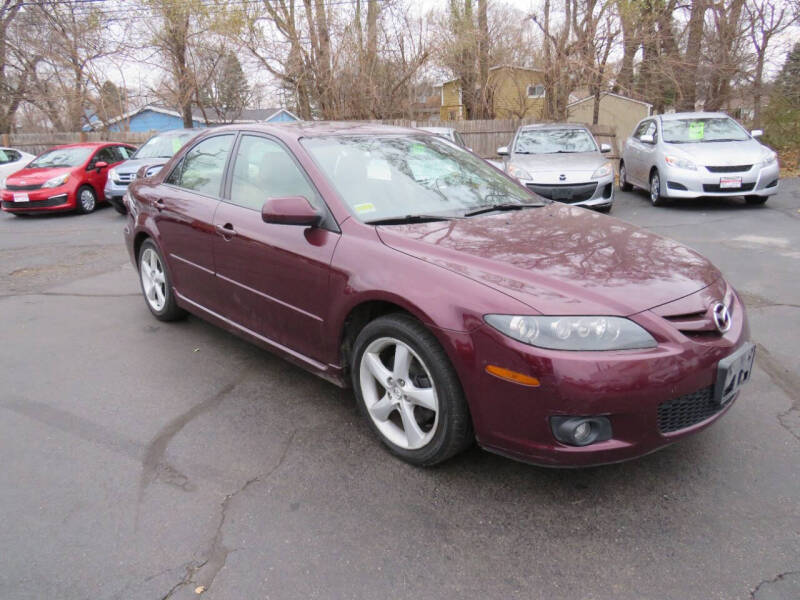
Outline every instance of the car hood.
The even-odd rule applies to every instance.
[[[25,168],[16,172],[8,177],[7,184],[16,185],[39,185],[56,176],[73,171],[74,167],[52,167],[50,168]]]
[[[152,158],[130,159],[125,161],[114,167],[115,171],[120,174],[137,173],[140,168],[144,166],[154,166],[166,164],[171,158],[156,157]]]
[[[505,293],[544,314],[631,315],[692,294],[712,284],[721,277],[720,272],[706,259],[686,246],[637,228],[619,220],[576,207],[553,202],[545,207],[449,221],[378,227],[378,234],[384,243],[399,251],[438,265]]]
[[[754,164],[761,160],[765,147],[753,139],[749,139],[744,141],[691,143],[671,144],[665,142],[665,151],[682,153],[699,165],[718,166],[732,166]]]
[[[531,175],[534,182],[541,183],[568,183],[588,180],[594,172],[606,162],[607,158],[598,152],[586,152],[582,153],[526,154],[514,154],[511,158],[511,163],[524,169]]]

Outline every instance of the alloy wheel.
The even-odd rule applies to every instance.
[[[166,303],[166,280],[162,263],[157,253],[151,248],[147,248],[142,252],[140,264],[140,274],[143,288],[147,302],[154,311],[159,312],[163,309]]]
[[[651,175],[650,184],[650,197],[651,201],[654,205],[659,203],[660,197],[660,178],[657,172],[655,172]]]
[[[415,351],[403,341],[390,337],[383,337],[373,340],[362,354],[359,369],[361,391],[368,414],[383,436],[393,444],[405,450],[414,450],[426,446],[434,437],[439,421],[439,403],[433,379],[428,368]]]
[[[96,201],[94,193],[88,188],[85,188],[81,190],[79,198],[83,212],[91,212],[94,210]]]

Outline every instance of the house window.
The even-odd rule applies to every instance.
[[[528,98],[541,98],[545,97],[545,89],[544,85],[540,84],[530,84],[527,89],[527,94]]]

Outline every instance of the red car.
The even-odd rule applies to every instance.
[[[646,454],[706,427],[727,411],[750,374],[754,356],[743,302],[717,269],[693,250],[610,217],[537,197],[473,154],[445,140],[415,130],[353,124],[302,123],[278,126],[256,125],[219,127],[194,139],[155,176],[135,182],[124,199],[130,211],[124,234],[149,310],[160,320],[177,319],[188,311],[252,341],[341,386],[351,386],[372,430],[393,453],[414,464],[434,465],[465,448],[474,440],[491,451],[543,465],[581,466],[620,461]]]
[[[28,214],[40,212],[76,210],[81,213],[93,212],[98,202],[105,202],[104,191],[109,167],[128,159],[136,148],[126,144],[101,142],[75,144],[55,147],[40,155],[23,169],[7,177],[1,191],[2,211],[18,214]]]

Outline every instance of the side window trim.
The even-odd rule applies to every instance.
[[[216,134],[204,137],[185,150],[177,163],[166,177],[162,180],[162,184],[201,196],[218,200],[222,200],[228,184],[228,174],[232,159],[236,148],[238,148],[239,132],[233,131],[223,131]],[[233,136],[234,138],[224,167],[220,190],[217,195],[213,196],[172,183],[167,182],[177,170],[181,171],[180,175],[181,177],[186,157],[195,147],[208,140],[222,136]]]
[[[228,204],[242,206],[231,201],[231,195],[232,183],[236,157],[243,138],[246,136],[259,137],[275,143],[283,149],[294,163],[301,175],[315,193],[317,198],[324,209],[324,215],[322,227],[337,234],[341,232],[338,223],[319,190],[291,149],[280,139],[270,134],[262,132],[249,130],[240,130],[235,144],[232,150],[224,179],[224,193],[220,200]]]

